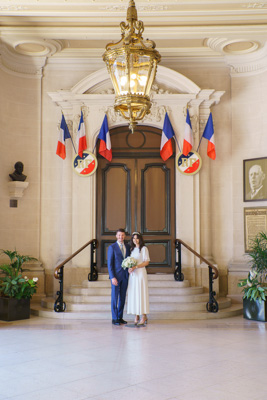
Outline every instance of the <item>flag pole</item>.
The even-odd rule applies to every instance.
[[[178,147],[180,154],[181,152],[181,151],[178,140],[175,134],[174,133],[174,137]]]
[[[70,136],[73,147],[76,154],[77,154],[77,152],[75,148],[74,144],[70,131],[69,132]],[[65,120],[65,117],[63,112],[61,109],[62,114],[64,117]]]
[[[93,150],[93,154],[95,151],[95,150],[97,143],[98,138],[99,134],[98,135],[98,136],[97,136]]]
[[[198,152],[200,146],[203,136],[204,130],[203,132],[198,146],[197,151]]]

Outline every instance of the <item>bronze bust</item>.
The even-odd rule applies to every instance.
[[[24,180],[28,177],[21,172],[23,172],[23,168],[24,166],[22,162],[18,161],[19,162],[16,162],[14,166],[15,170],[12,174],[9,174],[10,178],[14,181],[26,181]]]

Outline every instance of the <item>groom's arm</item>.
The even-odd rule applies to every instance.
[[[109,276],[113,285],[117,286],[118,284],[118,282],[115,276],[115,259],[114,248],[111,244],[108,249],[108,266]]]

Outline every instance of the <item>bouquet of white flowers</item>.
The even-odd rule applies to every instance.
[[[137,260],[135,258],[131,257],[128,257],[124,259],[121,266],[122,266],[123,269],[130,268],[131,268],[137,265]]]

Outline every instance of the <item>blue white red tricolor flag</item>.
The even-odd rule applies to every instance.
[[[99,139],[100,141],[99,147],[98,151],[100,155],[101,155],[109,161],[113,160],[112,159],[112,153],[110,135],[108,125],[107,115],[105,115],[97,140]]]
[[[188,175],[196,173],[196,172],[200,166],[200,160],[196,155],[198,154],[196,153],[192,151],[193,152],[189,152],[187,156],[183,155],[180,156],[178,160],[178,166],[180,171]]]
[[[83,155],[83,151],[87,149],[87,143],[86,139],[85,126],[83,118],[83,113],[81,110],[81,116],[78,130],[77,135],[77,141],[78,155],[82,158]]]
[[[191,151],[193,144],[193,136],[191,123],[189,114],[189,110],[187,108],[187,113],[186,120],[184,136],[183,149],[183,155],[187,156],[190,151]]]
[[[173,149],[171,140],[175,135],[174,131],[167,113],[166,111],[164,122],[162,133],[160,151],[160,155],[164,162],[165,161],[173,154]]]
[[[63,159],[67,158],[66,157],[66,149],[65,140],[69,138],[71,138],[69,131],[64,115],[62,113],[62,118],[60,126],[58,142],[57,147],[56,154]]]
[[[212,114],[210,113],[208,120],[203,133],[202,137],[206,138],[208,141],[207,154],[210,158],[214,160],[216,159],[216,155],[214,137],[214,130],[213,123]]]

